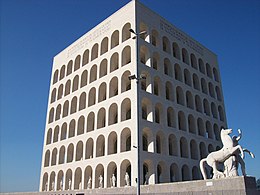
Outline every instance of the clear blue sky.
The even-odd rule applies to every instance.
[[[0,120],[1,127],[0,176],[0,192],[15,191],[34,191],[38,190],[43,143],[50,77],[53,57],[78,38],[129,1],[125,0],[101,0],[97,1],[85,0],[0,0],[1,29],[0,27],[1,37],[1,77],[0,85],[1,103],[0,107],[1,111]],[[250,149],[256,153],[256,159],[252,159],[247,155],[245,160],[248,174],[260,178],[260,83],[260,0],[246,0],[220,0],[216,1],[200,0],[196,1],[188,0],[181,1],[173,0],[140,0],[144,4],[193,37],[218,55],[220,69],[223,87],[227,118],[229,127],[234,129],[241,128],[245,134],[240,142],[242,146]]]

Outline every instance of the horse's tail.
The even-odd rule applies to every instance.
[[[204,180],[206,180],[207,179],[207,175],[206,174],[204,165],[206,161],[206,158],[202,159],[200,161],[200,169]]]

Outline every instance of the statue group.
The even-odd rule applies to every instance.
[[[200,161],[200,169],[204,180],[207,179],[207,175],[205,169],[205,161],[212,169],[213,174],[212,179],[214,179],[228,177],[238,176],[238,166],[240,163],[241,169],[241,171],[244,176],[246,175],[244,157],[244,152],[246,152],[253,158],[255,157],[253,153],[247,149],[240,146],[238,142],[241,138],[242,137],[242,133],[240,129],[238,129],[239,136],[232,136],[231,138],[230,134],[232,133],[232,129],[222,129],[220,133],[220,135],[223,146],[220,150],[213,152],[212,152],[205,158]],[[223,171],[218,170],[219,164],[221,164],[224,169]]]

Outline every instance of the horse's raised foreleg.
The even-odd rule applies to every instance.
[[[255,156],[252,152],[245,148],[243,148],[243,151],[248,153],[252,158],[255,158]]]

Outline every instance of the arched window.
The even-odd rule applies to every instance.
[[[151,66],[150,59],[150,55],[149,50],[146,46],[142,45],[140,48],[140,61],[141,63],[146,65],[150,67]]]
[[[54,130],[53,141],[53,143],[58,141],[59,135],[59,126],[57,125]]]
[[[80,67],[81,56],[79,55],[78,55],[75,60],[74,65],[74,71],[78,70]]]
[[[102,101],[106,100],[106,84],[104,81],[99,87],[98,98],[98,102],[102,102]]]
[[[44,166],[44,167],[48,167],[49,166],[50,158],[50,152],[48,149],[45,153]]]
[[[76,75],[73,80],[72,92],[76,91],[77,90],[78,90],[79,81],[79,77],[80,76]]]
[[[92,87],[89,92],[88,97],[88,105],[89,107],[95,104],[96,102],[96,91],[95,87]]]
[[[71,142],[71,145],[70,143],[67,149],[67,163],[72,162],[73,161],[74,151],[74,146]]]
[[[220,106],[218,106],[219,119],[224,122],[224,117],[225,119],[224,115],[224,112],[222,107]]]
[[[201,99],[197,94],[195,97],[195,101],[196,111],[203,113],[202,112],[202,106]]]
[[[76,112],[77,110],[77,97],[76,96],[74,97],[73,98],[71,102],[70,114],[72,114]]]
[[[114,124],[118,122],[118,108],[117,104],[113,103],[109,108],[109,125],[110,125]]]
[[[58,79],[58,77],[59,71],[57,69],[54,73],[53,78],[53,84],[57,83]]]
[[[222,98],[220,89],[217,85],[215,88],[215,90],[217,95],[217,99],[218,101],[222,101]]]
[[[190,87],[191,85],[191,77],[190,73],[188,69],[184,69],[184,80],[185,84],[189,85]]]
[[[181,136],[180,143],[180,153],[182,158],[188,158],[189,156],[188,148],[188,144],[186,138],[182,137]]]
[[[76,161],[82,160],[83,158],[83,142],[81,141],[79,141],[76,146]]]
[[[99,74],[99,78],[101,78],[106,75],[107,75],[107,59],[103,59],[100,64]]]
[[[105,154],[105,139],[103,135],[99,135],[96,142],[96,148],[97,146],[96,151],[96,157],[104,156]]]
[[[55,121],[59,120],[61,116],[61,105],[59,104],[56,108]]]
[[[140,37],[142,39],[149,43],[150,42],[149,38],[149,34],[147,25],[142,22],[141,21],[139,28],[139,32],[144,32],[145,30],[146,33],[141,34]]]
[[[108,137],[108,155],[112,154],[116,154],[117,152],[117,135],[114,131],[110,133]]]
[[[121,152],[130,151],[131,149],[131,132],[129,128],[124,128],[121,133]]]
[[[170,127],[176,127],[176,121],[174,109],[171,107],[170,106],[167,110],[167,126]]]
[[[162,113],[162,105],[158,103],[155,105],[155,114],[154,118],[156,123],[161,123],[162,121],[162,116],[163,118]]]
[[[126,100],[125,98],[121,104],[121,121],[125,121],[126,120],[131,119],[131,102],[129,98],[126,98]]]
[[[85,159],[89,159],[93,157],[93,139],[91,138],[89,138],[86,143],[85,158]]]
[[[199,71],[204,74],[205,74],[205,68],[204,63],[202,59],[199,59]]]
[[[187,51],[184,47],[182,50],[182,61],[187,64],[189,65],[189,56]]]
[[[212,98],[215,98],[215,92],[213,84],[210,82],[208,83],[209,93]]]
[[[114,31],[111,37],[111,49],[117,46],[118,44],[119,46],[119,31],[117,30],[115,31]]]
[[[103,108],[99,109],[97,117],[97,129],[102,128],[106,126],[106,112],[104,108],[102,107]]]
[[[101,45],[101,50],[100,55],[101,55],[107,52],[108,50],[108,37],[106,37],[102,40]]]
[[[55,87],[52,91],[51,96],[51,103],[55,102],[56,100],[56,91],[57,91]]]
[[[163,48],[163,52],[164,51],[170,54],[171,53],[170,42],[168,38],[164,36],[162,39]]]
[[[74,119],[70,121],[69,128],[69,132],[68,137],[70,138],[75,136],[75,130],[76,122]]]
[[[177,104],[183,105],[184,107],[185,103],[184,100],[184,96],[182,88],[179,86],[176,88],[176,96]]]
[[[110,73],[118,69],[119,67],[119,55],[117,52],[113,54],[110,59]]]
[[[165,58],[164,61],[164,74],[169,75],[167,76],[173,77],[172,70],[172,66],[170,60],[167,58]]]
[[[213,136],[213,132],[211,123],[208,121],[206,123],[206,130],[207,136],[206,137],[211,139],[215,138]]]
[[[177,64],[174,65],[175,79],[182,82],[182,74],[180,66]]]
[[[196,126],[195,117],[194,119],[193,115],[190,114],[188,117],[188,125],[189,133],[197,134],[196,133]]]
[[[97,79],[97,65],[93,65],[91,68],[90,73],[90,79],[89,83],[91,83]]]
[[[208,94],[207,86],[206,82],[204,78],[201,78],[201,85],[202,91],[204,94]]]
[[[210,108],[209,103],[207,99],[204,99],[203,101],[204,113],[209,116],[210,116]]]
[[[51,162],[51,166],[56,165],[57,161],[57,148],[54,148],[52,152]]]
[[[171,134],[168,139],[169,153],[169,155],[174,156],[178,156],[178,145],[176,136],[173,134]]]
[[[68,116],[69,110],[69,102],[70,101],[66,100],[63,105],[63,110],[62,117],[64,117]]]
[[[67,65],[67,69],[66,76],[70,75],[72,72],[73,65],[73,61],[71,59]]]
[[[185,114],[181,111],[179,111],[178,116],[178,126],[179,130],[187,131],[186,130],[186,121]]]
[[[198,160],[198,148],[197,144],[195,140],[191,140],[190,143],[190,153],[191,159]]]
[[[71,80],[68,80],[65,85],[65,91],[64,96],[66,96],[70,94],[71,88]]]
[[[121,66],[123,66],[130,63],[131,61],[131,47],[129,46],[127,46],[123,49],[122,54],[122,59]]]
[[[201,136],[205,137],[205,133],[206,134],[203,120],[200,118],[198,118],[197,121],[198,134]]]
[[[207,62],[206,64],[206,68],[207,76],[211,78],[212,78],[212,71],[211,67]]]
[[[61,129],[61,133],[60,140],[64,140],[67,139],[67,123],[63,123]]]
[[[98,44],[97,43],[93,45],[91,52],[91,61],[97,58],[98,56]]]
[[[152,64],[152,68],[156,70],[159,70],[160,58],[159,54],[156,52],[153,53]]]
[[[212,102],[211,105],[211,112],[213,116],[213,117],[217,119],[218,118],[217,109],[215,103]]]
[[[159,41],[160,43],[159,39],[159,35],[157,31],[153,29],[152,32],[151,38],[151,42],[154,46],[158,47],[159,45]]]
[[[155,77],[154,80],[153,91],[155,95],[160,96],[161,94],[162,86],[161,85],[161,81],[159,77]]]
[[[85,123],[85,117],[84,116],[80,116],[80,118],[78,120],[77,131],[77,135],[80,135],[84,133]]]
[[[131,73],[129,72],[131,71],[125,71],[122,76],[121,79],[121,93],[122,93],[131,89],[131,80],[129,80],[128,75],[129,77]]]
[[[48,129],[46,141],[46,145],[50,144],[52,139],[52,129],[50,129],[52,128]]]
[[[165,85],[165,95],[167,100],[174,101],[174,93],[172,85],[168,80]]]
[[[59,80],[62,80],[65,76],[65,67],[66,69],[65,65],[63,65],[60,71],[60,75]]]
[[[214,66],[213,71],[214,80],[217,82],[219,82],[219,75],[217,70]]]
[[[188,108],[194,109],[193,97],[190,91],[187,91],[186,94],[186,104]]]
[[[59,162],[57,163],[62,164],[65,162],[65,148],[66,147],[62,146],[59,151]]]
[[[82,66],[86,65],[89,61],[89,50],[88,49],[84,51],[83,56]]]
[[[58,89],[58,93],[57,100],[61,99],[63,94],[63,84],[61,84]]]
[[[109,98],[113,97],[114,96],[118,95],[118,78],[117,77],[113,77],[110,82],[109,85]]]
[[[152,122],[153,121],[152,110],[152,106],[150,105],[152,105],[150,100],[146,98],[143,98],[142,101],[142,119],[147,120]]]
[[[83,87],[87,85],[88,75],[88,71],[86,70],[85,69],[81,75],[81,82],[80,87]]]
[[[174,57],[180,60],[180,50],[178,44],[175,42],[174,41],[172,45],[173,53],[173,57]]]
[[[122,31],[122,42],[123,42],[129,39],[131,36],[129,29],[131,28],[131,24],[129,23],[127,23],[123,26]]]
[[[87,120],[87,132],[93,131],[95,127],[94,128],[95,122],[95,116],[94,112],[90,112],[88,115]]]
[[[193,53],[190,55],[191,61],[191,65],[194,69],[198,69],[197,64],[197,60],[194,54]]]
[[[193,85],[194,89],[199,90],[200,90],[200,85],[198,76],[194,73],[193,76]]]

